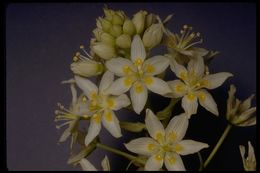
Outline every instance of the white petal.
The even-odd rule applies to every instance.
[[[160,153],[157,153],[148,158],[148,160],[146,162],[145,166],[145,170],[150,171],[158,171],[161,167],[162,169],[163,163],[163,155],[160,156],[158,160],[158,154]]]
[[[100,82],[99,87],[99,92],[103,92],[113,83],[114,79],[114,74],[112,72],[108,71],[106,71],[103,75]]]
[[[169,81],[167,82],[169,86],[170,87],[172,92],[171,95],[174,98],[178,98],[184,96],[186,94],[187,94],[188,89],[187,87],[182,81],[178,80],[172,80],[174,81]]]
[[[190,116],[197,113],[197,109],[198,105],[197,98],[195,95],[194,98],[190,99],[192,98],[188,97],[188,95],[185,95],[182,100],[182,106],[185,111],[188,115],[189,116]]]
[[[159,144],[153,139],[149,137],[142,137],[130,141],[129,143],[125,144],[124,144],[127,149],[132,152],[138,154],[143,155],[150,156],[154,154],[158,151],[159,147]]]
[[[170,67],[171,69],[175,74],[178,78],[180,78],[184,79],[184,76],[187,75],[187,69],[182,65],[178,64],[174,58],[171,58],[170,61]]]
[[[92,116],[90,121],[90,125],[88,129],[88,133],[85,138],[85,145],[88,146],[92,141],[99,133],[101,129],[101,115],[96,114]]]
[[[132,79],[131,79],[127,77],[124,77],[120,78],[114,81],[111,85],[106,91],[106,93],[108,93],[114,95],[120,95],[128,91],[132,85]]]
[[[127,74],[126,68],[129,67],[129,68],[128,72],[130,69],[135,71],[136,70],[133,64],[129,59],[123,58],[113,58],[113,59],[106,61],[106,66],[109,70],[110,71],[114,73],[118,76],[126,76]]]
[[[142,41],[139,35],[135,35],[131,44],[131,58],[132,62],[136,62],[134,61],[137,60],[139,57],[143,62],[146,57],[146,52]]]
[[[183,162],[181,158],[178,154],[170,152],[167,152],[165,156],[164,162],[166,167],[168,171],[185,171],[185,168]]]
[[[87,79],[79,76],[75,76],[75,80],[79,88],[83,90],[84,94],[90,99],[92,94],[95,93],[99,92],[98,91],[98,88],[97,87],[94,83]]]
[[[136,82],[130,90],[130,96],[132,104],[134,110],[137,114],[141,114],[140,113],[143,109],[145,105],[147,100],[148,94],[146,86],[142,83],[140,82]]]
[[[210,93],[204,89],[197,91],[196,93],[199,99],[199,101],[200,105],[204,107],[207,110],[215,115],[219,116],[217,115],[219,115],[217,105],[214,100]]]
[[[118,110],[124,107],[126,107],[131,104],[131,103],[127,95],[125,94],[123,94],[117,97],[114,97],[113,99],[114,103],[113,107],[110,109],[117,110]]]
[[[173,141],[178,141],[182,139],[185,136],[188,126],[189,123],[187,115],[184,113],[181,114],[173,117],[168,124],[165,131],[166,131],[166,135],[168,140]]]
[[[178,143],[180,146],[181,147],[180,150],[176,151],[178,154],[182,155],[186,155],[195,153],[199,151],[204,148],[208,148],[209,146],[209,145],[205,143],[199,142],[192,140],[183,140]]]
[[[116,138],[118,138],[122,136],[121,131],[120,124],[119,126],[119,121],[115,115],[113,111],[109,110],[106,110],[103,115],[102,118],[102,123],[105,128],[110,132],[110,134]]]
[[[81,166],[83,171],[97,171],[97,170],[87,159],[83,158],[84,159],[81,159],[79,163],[80,163]]]
[[[143,66],[145,73],[152,75],[154,75],[162,73],[169,65],[169,59],[161,55],[159,55],[148,59],[145,61]]]
[[[221,72],[219,73],[206,75],[202,80],[202,81],[206,83],[205,88],[212,89],[216,88],[223,84],[225,80],[229,77],[233,76],[233,74],[226,72]]]
[[[110,171],[110,165],[109,160],[107,156],[105,156],[103,160],[102,159],[101,164],[103,171]]]
[[[150,76],[148,77],[144,77],[144,79],[143,80],[149,90],[155,93],[162,95],[164,95],[168,93],[171,93],[171,90],[167,83],[161,79],[156,77],[152,77]]]
[[[192,59],[189,61],[187,69],[188,69],[189,73],[193,73],[197,75],[195,76],[200,76],[200,78],[203,74],[205,70],[204,61],[202,57],[198,57],[193,59]]]
[[[146,111],[145,124],[149,134],[151,134],[149,135],[158,141],[162,140],[158,138],[164,138],[165,134],[165,132],[164,128],[162,124],[159,120],[150,109],[146,109]]]
[[[70,86],[72,94],[72,105],[75,105],[77,101],[77,91],[75,87],[75,85],[73,82]]]

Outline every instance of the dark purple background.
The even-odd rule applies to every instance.
[[[72,74],[69,69],[72,57],[78,49],[80,44],[88,45],[97,17],[103,15],[102,9],[103,3],[87,3],[81,4],[77,3],[51,4],[34,3],[12,4],[6,8],[6,42],[7,116],[7,165],[10,170],[81,170],[66,164],[69,152],[68,143],[56,145],[61,131],[57,131],[53,120],[57,102],[68,105],[71,99],[70,87],[60,85],[60,81],[71,78]],[[228,71],[234,74],[233,78],[229,79],[223,86],[211,92],[218,104],[221,113],[219,120],[200,107],[198,115],[193,116],[187,134],[188,138],[209,143],[211,148],[202,152],[204,160],[225,128],[226,123],[223,117],[229,84],[234,83],[237,87],[237,97],[244,99],[256,90],[256,9],[255,4],[243,3],[162,3],[112,3],[107,5],[113,9],[125,11],[128,16],[132,16],[136,12],[141,9],[158,14],[163,18],[174,12],[174,16],[168,26],[172,31],[179,31],[184,23],[192,25],[195,31],[201,32],[204,37],[204,47],[222,52],[212,63],[210,67],[211,72],[217,72]],[[212,162],[208,167],[208,170],[242,170],[242,164],[238,148],[239,144],[247,145],[247,140],[251,140],[256,147],[256,127],[242,128],[237,127],[231,130],[229,137]],[[128,165],[121,157],[109,155],[112,169],[123,169]],[[198,165],[197,155],[183,157],[187,169],[196,169]],[[129,140],[121,139],[117,140],[113,138],[103,128],[102,133],[104,142],[114,146],[116,142],[128,142]],[[98,168],[105,153],[97,150],[89,158]],[[121,110],[120,120],[125,119]],[[121,143],[119,147],[123,148]]]

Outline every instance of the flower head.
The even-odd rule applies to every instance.
[[[243,168],[244,166],[245,171],[256,171],[256,160],[253,146],[252,146],[250,141],[248,141],[248,155],[245,159],[245,146],[241,145],[239,145],[240,153],[242,158],[243,164]]]
[[[229,77],[234,76],[230,73],[226,72],[222,72],[214,74],[208,74],[208,72],[205,72],[205,68],[203,60],[200,56],[198,58],[190,60],[187,68],[177,63],[174,59],[172,60],[171,69],[176,75],[180,80],[176,80],[170,81],[168,83],[172,90],[171,97],[176,98],[182,97],[182,106],[185,111],[189,116],[197,113],[198,99],[200,104],[206,109],[212,113],[218,116],[218,111],[217,106],[214,100],[211,95],[206,89],[214,89],[218,87]]]
[[[130,95],[133,107],[136,113],[140,113],[143,109],[147,100],[147,89],[153,92],[158,94],[163,95],[170,92],[170,88],[166,82],[159,78],[153,76],[163,72],[167,68],[169,64],[169,60],[165,57],[160,55],[150,58],[146,60],[146,52],[142,41],[139,35],[135,35],[131,45],[131,60],[124,58],[114,58],[106,62],[106,67],[112,72],[121,77],[115,81],[108,90],[108,92],[114,95],[120,95],[126,92],[130,89]]]
[[[97,171],[97,170],[94,165],[90,163],[87,159],[84,158],[80,160],[79,164],[80,164],[83,171]],[[101,164],[103,171],[110,171],[110,165],[109,160],[107,156],[105,156],[101,163]]]
[[[138,154],[147,156],[149,157],[145,165],[145,170],[158,170],[163,167],[163,162],[167,169],[171,171],[178,170],[185,170],[185,168],[180,155],[185,155],[192,154],[199,151],[204,148],[208,148],[208,144],[195,141],[191,140],[182,140],[185,135],[188,125],[188,120],[186,114],[181,114],[172,118],[165,130],[161,123],[151,110],[147,109],[146,112],[146,117],[145,122],[148,132],[151,137],[144,137],[133,140],[126,144],[125,145],[128,150]]]
[[[101,129],[101,122],[110,133],[113,136],[117,138],[122,136],[121,131],[119,124],[119,121],[115,115],[114,111],[122,108],[127,106],[131,103],[128,98],[125,94],[118,96],[113,96],[109,95],[106,91],[113,81],[114,77],[113,73],[107,71],[102,77],[98,88],[94,83],[89,80],[79,76],[75,76],[75,80],[79,88],[81,88],[86,96],[89,100],[89,104],[88,108],[91,113],[91,117],[90,124],[87,135],[85,139],[85,145],[88,145],[99,133]]]
[[[253,94],[247,98],[247,99],[242,102],[234,96],[236,91],[236,87],[233,85],[231,85],[228,93],[229,95],[227,102],[227,111],[226,116],[228,121],[234,125],[241,126],[251,126],[256,124],[256,117],[255,115],[256,107],[251,107],[251,102],[254,96],[254,94]]]

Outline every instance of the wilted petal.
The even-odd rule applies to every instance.
[[[134,62],[138,59],[142,60],[143,61],[145,60],[146,56],[146,52],[142,41],[139,35],[135,35],[131,44],[131,58],[132,62]]]
[[[136,70],[133,64],[129,59],[123,58],[114,58],[110,60],[109,59],[106,63],[106,66],[109,70],[110,71],[114,73],[118,76],[125,76],[129,74],[127,73],[131,73],[131,70],[135,71]]]
[[[192,140],[183,140],[179,142],[178,145],[180,145],[179,151],[178,149],[176,152],[181,155],[186,155],[195,153],[199,151],[204,148],[208,148],[209,146],[209,145],[205,143],[199,142]]]
[[[156,77],[148,76],[147,78],[146,76],[143,80],[149,90],[155,93],[162,95],[164,95],[168,93],[171,93],[171,90],[167,83],[161,79]]]
[[[123,94],[117,97],[114,97],[113,100],[113,105],[111,109],[114,110],[118,110],[124,107],[126,107],[131,104],[131,103],[127,95]]]
[[[218,87],[222,85],[227,78],[233,76],[233,74],[226,72],[221,72],[219,73],[206,75],[202,80],[203,83],[205,84],[204,87],[209,89],[213,89]]]
[[[196,75],[197,76],[201,77],[203,74],[205,70],[204,62],[202,57],[197,57],[193,59],[192,59],[189,61],[187,69],[188,69],[189,73],[192,73]]]
[[[114,78],[114,74],[112,72],[108,71],[106,71],[103,75],[99,85],[99,92],[104,92],[113,82]]]
[[[158,151],[159,147],[159,144],[153,139],[149,137],[142,137],[130,141],[129,143],[125,144],[124,144],[127,149],[132,152],[137,154],[149,156],[154,154]]]
[[[215,115],[219,116],[217,115],[219,115],[217,105],[214,100],[210,93],[208,92],[204,89],[200,90],[196,93],[198,98],[199,98],[199,102],[201,106],[202,106],[207,110]]]
[[[165,156],[164,162],[166,167],[168,171],[185,171],[185,168],[183,162],[181,158],[178,154],[170,152],[167,152]]]
[[[120,124],[119,126],[119,121],[115,115],[113,111],[109,110],[106,110],[103,115],[102,118],[102,123],[105,128],[110,132],[110,134],[116,138],[118,138],[122,136],[121,131]]]
[[[197,113],[198,102],[197,101],[197,97],[192,94],[191,95],[187,94],[189,95],[185,95],[182,100],[182,106],[185,111],[189,117],[192,115]]]
[[[174,98],[178,98],[183,96],[187,94],[188,88],[182,81],[178,80],[172,80],[174,81],[169,81],[167,82],[172,91],[170,95]]]
[[[85,138],[85,145],[88,146],[92,141],[99,133],[101,129],[101,115],[97,114],[95,114],[91,117],[90,124],[90,125],[88,129],[88,133]]]
[[[146,86],[142,83],[140,82],[136,82],[130,90],[130,96],[132,103],[133,108],[136,113],[139,114],[140,114],[140,113],[143,109],[145,105],[147,100],[148,94]]]
[[[146,162],[145,166],[145,170],[150,171],[158,171],[161,167],[162,169],[164,159],[162,158],[165,156],[161,155],[163,154],[157,153],[148,158],[148,160]]]
[[[159,55],[148,59],[144,62],[143,69],[144,67],[145,73],[146,73],[150,75],[156,75],[162,73],[169,65],[169,59],[163,56]]]
[[[120,78],[114,81],[106,91],[106,93],[108,93],[114,95],[120,95],[128,91],[132,85],[133,81],[131,78],[125,77],[121,77],[123,78]]]
[[[83,171],[97,171],[97,169],[86,159],[84,158],[79,161],[81,162],[79,162]]]
[[[76,83],[80,89],[82,89],[85,95],[90,99],[92,94],[96,93],[98,92],[98,88],[97,87],[94,83],[89,80],[79,76],[75,76],[75,79]]]
[[[102,159],[101,164],[103,171],[110,171],[110,165],[109,160],[107,156],[105,156],[103,160]]]

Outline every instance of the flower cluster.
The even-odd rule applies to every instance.
[[[66,121],[57,127],[69,126],[62,134],[59,142],[64,142],[71,136],[71,150],[75,144],[80,144],[80,152],[71,156],[68,162],[75,165],[80,164],[83,170],[97,170],[86,158],[97,148],[100,148],[120,155],[130,160],[140,169],[149,170],[187,170],[180,156],[196,153],[209,147],[207,143],[184,139],[192,115],[197,114],[198,103],[212,114],[219,116],[217,104],[208,90],[215,89],[221,86],[232,74],[228,72],[221,72],[213,74],[209,74],[209,61],[218,53],[193,46],[202,42],[200,38],[200,33],[194,33],[190,26],[184,25],[180,35],[172,32],[166,27],[166,23],[171,19],[172,15],[167,16],[162,22],[159,16],[142,10],[133,15],[132,20],[122,11],[117,11],[104,7],[104,17],[98,17],[96,21],[96,27],[93,31],[94,36],[90,41],[90,54],[81,44],[80,48],[85,55],[77,52],[71,65],[71,70],[75,76],[71,79],[61,82],[70,84],[72,95],[72,102],[69,110],[59,103],[59,110],[55,110],[56,116],[55,121]],[[238,100],[234,101],[234,86],[232,85],[229,94],[227,109],[227,118],[233,125],[247,126],[256,124],[256,119],[252,114],[256,108],[250,108],[252,96],[242,103]],[[115,138],[121,138],[124,134],[121,129],[136,133],[142,132],[149,136],[134,139],[125,144],[126,149],[138,155],[118,150],[105,145],[100,136],[102,126]],[[164,98],[172,98],[169,106],[159,113],[154,114],[152,105],[147,104],[148,96],[150,92],[157,94]],[[121,122],[119,113],[116,113],[121,109],[126,109],[134,116],[144,116],[144,122]],[[158,46],[166,46],[168,51],[162,54],[150,56],[151,50]],[[180,99],[183,112],[178,115],[172,114],[172,109]],[[106,155],[101,164],[104,170],[110,170],[110,165]],[[176,79],[168,81],[164,75],[169,67],[170,73]],[[77,96],[77,89],[81,90],[81,95]],[[242,156],[245,150],[240,146]],[[250,164],[242,160],[245,166]]]

